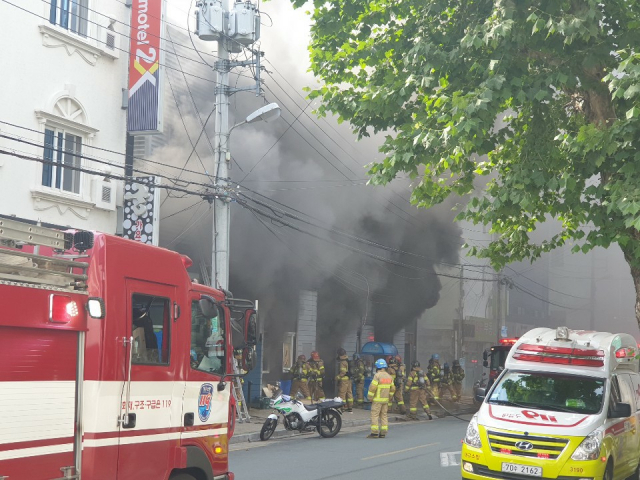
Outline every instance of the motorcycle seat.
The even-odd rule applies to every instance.
[[[306,410],[309,411],[313,411],[317,409],[318,407],[318,405],[316,404],[309,405],[305,404],[303,404]]]

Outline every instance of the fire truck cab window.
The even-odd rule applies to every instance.
[[[132,334],[133,338],[132,351],[132,364],[138,364],[169,365],[170,339],[170,299],[142,294],[132,294]]]
[[[224,374],[225,346],[225,342],[224,319],[220,314],[216,317],[210,318],[205,317],[201,310],[197,301],[192,301],[191,336],[191,349],[190,351],[192,368],[209,373],[218,374]]]

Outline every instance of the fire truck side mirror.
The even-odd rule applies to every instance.
[[[218,316],[219,312],[217,306],[212,298],[207,296],[203,295],[199,301],[199,306],[201,311],[205,317],[210,318],[214,318]]]
[[[255,361],[256,357],[255,352],[255,346],[245,346],[242,351],[242,369],[248,372],[252,370],[255,366]]]
[[[255,310],[250,309],[245,311],[244,333],[245,339],[245,344],[251,347],[256,346],[258,339],[258,333],[257,316]]]
[[[489,366],[489,364],[487,360],[484,360],[483,363],[483,367],[488,368]]]
[[[484,350],[483,353],[483,361],[486,363],[488,359],[488,354],[487,350]],[[485,364],[484,366],[486,367],[487,365]]]

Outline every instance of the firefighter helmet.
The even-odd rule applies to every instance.
[[[412,364],[412,368],[419,368],[421,367],[420,362],[416,360]]]
[[[402,359],[400,355],[396,355],[395,359],[397,364],[401,364],[402,363]]]
[[[297,357],[298,362],[299,361],[303,361],[302,362],[306,361],[306,356],[303,354],[302,354]]]
[[[435,361],[438,361],[439,359],[439,354],[436,353],[432,355],[431,359]]]
[[[337,354],[340,356],[342,356],[346,355],[346,352],[344,348],[338,348],[337,350]]]
[[[449,364],[445,362],[443,366],[444,370],[449,370]]]
[[[460,362],[458,360],[454,360],[453,363],[453,367],[458,367],[460,366]]]
[[[312,351],[311,354],[311,358],[313,361],[317,361],[320,360],[320,357],[318,352],[316,351]]]
[[[354,353],[353,356],[353,360],[357,360],[360,359],[360,355],[358,353]]]
[[[395,357],[390,355],[386,357],[386,363],[389,365],[394,365],[396,362]]]
[[[387,363],[384,359],[380,358],[381,359],[376,360],[375,364],[376,368],[380,369],[389,367],[388,366]]]

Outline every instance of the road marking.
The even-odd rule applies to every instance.
[[[460,466],[460,458],[461,452],[440,452],[440,459],[441,467]]]
[[[389,452],[373,456],[367,457],[360,459],[364,461],[383,457],[402,453],[418,449],[425,448],[432,446],[439,445],[439,441],[435,443],[431,443],[419,446],[409,448],[401,450]]]

